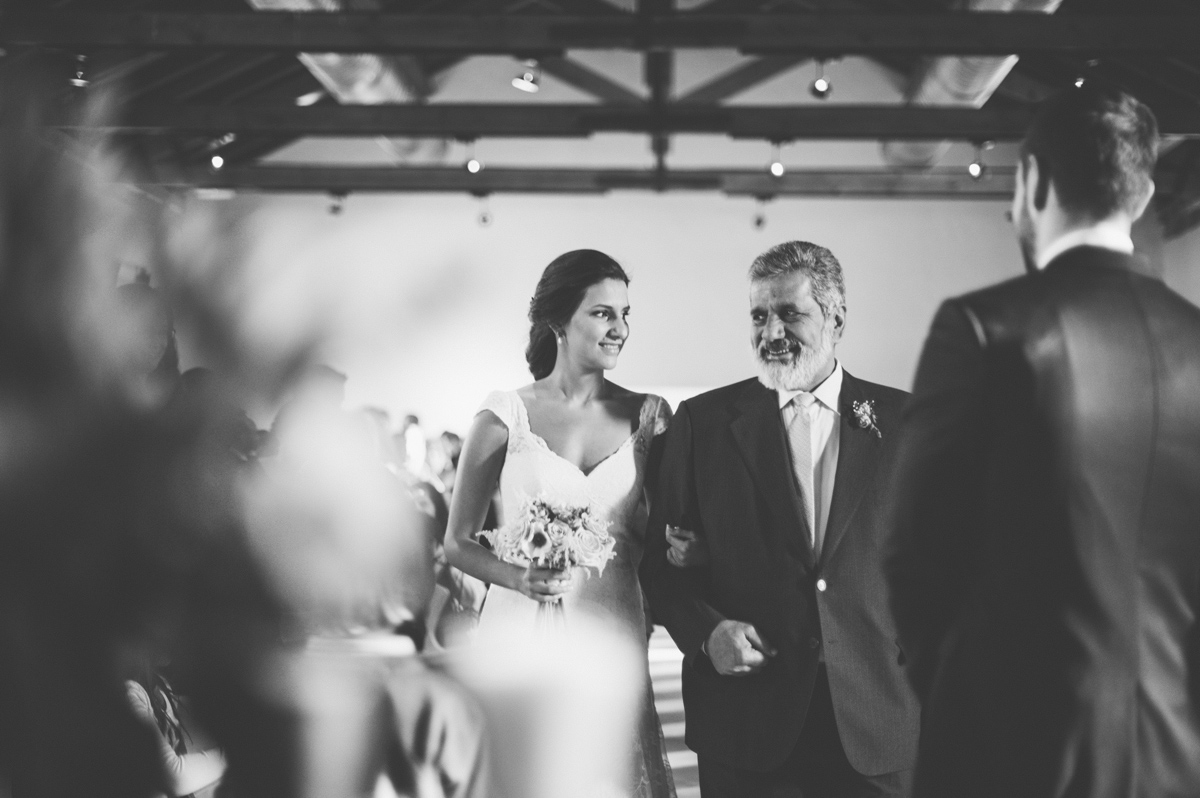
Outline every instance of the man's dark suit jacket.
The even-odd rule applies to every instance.
[[[1135,273],[1135,258],[1099,248],[1078,247],[1056,258],[1046,269],[943,304],[933,323],[901,434],[897,550],[889,565],[901,637],[925,709],[915,794],[948,798],[1078,796],[1090,798],[1200,796],[1200,331],[1200,311],[1155,280]]]
[[[683,677],[687,744],[701,756],[734,767],[763,772],[780,766],[797,744],[824,647],[831,693],[842,744],[853,768],[868,776],[911,768],[915,754],[920,712],[906,678],[882,572],[881,548],[890,507],[886,488],[896,451],[895,432],[906,393],[845,375],[840,400],[840,448],[834,489],[820,561],[814,563],[776,393],[750,379],[682,402],[668,431],[657,477],[641,577],[656,620],[666,627],[684,654]],[[779,651],[762,672],[749,676],[719,676],[700,647],[721,619],[749,622]],[[666,564],[665,523],[696,530],[707,542],[711,562],[703,567],[678,569]],[[852,402],[872,401],[880,436],[855,424]],[[825,579],[827,590],[817,591],[817,579]]]

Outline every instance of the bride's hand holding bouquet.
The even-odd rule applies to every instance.
[[[535,566],[531,564],[526,567],[517,586],[518,591],[530,599],[543,603],[550,603],[559,601],[561,596],[569,592],[572,582],[572,572],[568,569],[547,568]]]

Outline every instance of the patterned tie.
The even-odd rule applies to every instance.
[[[792,400],[792,417],[788,427],[788,434],[796,480],[801,496],[801,500],[814,557],[818,557],[820,552],[820,541],[816,524],[813,478],[812,435],[812,426],[810,418],[810,408],[816,399],[809,393],[799,393]]]

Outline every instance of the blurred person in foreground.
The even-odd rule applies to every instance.
[[[756,796],[850,798],[909,795],[920,710],[905,678],[880,557],[893,497],[887,489],[897,453],[896,430],[906,393],[852,376],[835,355],[848,318],[842,266],[830,250],[808,242],[790,240],[757,256],[748,271],[748,319],[758,376],[682,401],[665,439],[641,576],[656,619],[665,626],[684,654],[682,672],[687,744],[697,752],[701,795],[705,798]],[[708,559],[693,568],[671,535],[677,524],[692,529]]]
[[[0,681],[0,792],[23,798],[94,795],[136,798],[170,790],[153,728],[136,717],[123,681],[130,652],[151,647],[168,653],[189,686],[197,712],[229,757],[226,789],[258,797],[295,794],[295,716],[269,696],[277,647],[278,603],[249,552],[233,505],[232,474],[213,459],[210,419],[205,413],[179,418],[162,413],[161,396],[128,391],[125,377],[152,374],[163,361],[167,322],[155,313],[154,339],[144,347],[114,285],[118,262],[110,248],[157,226],[156,220],[108,178],[120,172],[120,159],[82,133],[68,138],[53,129],[65,123],[79,132],[95,125],[89,102],[64,103],[67,72],[39,55],[11,55],[0,62],[0,441]]]
[[[1180,798],[1200,795],[1200,654],[1198,574],[1200,566],[1200,311],[1150,276],[1133,252],[1129,231],[1151,201],[1158,132],[1153,114],[1135,98],[1088,82],[1053,97],[1040,107],[1021,147],[1011,214],[1029,274],[943,303],[932,324],[905,417],[898,481],[897,537],[890,570],[901,637],[924,711],[915,793],[923,798],[1083,796]]]
[[[171,308],[161,293],[150,286],[149,274],[142,269],[134,281],[117,287],[118,296],[115,335],[120,338],[119,345],[125,355],[120,364],[130,400],[148,408],[160,407],[168,401],[178,386],[180,377],[178,352]]]
[[[329,391],[328,372],[316,368],[300,384],[286,414],[275,426],[279,450],[247,484],[249,524],[263,550],[277,552],[271,568],[295,614],[306,652],[300,683],[308,713],[308,759],[339,763],[315,780],[312,795],[366,795],[383,773],[401,795],[485,798],[490,788],[485,727],[481,713],[468,693],[452,678],[416,656],[425,636],[422,625],[433,589],[435,516],[409,474],[396,471],[386,453],[390,437],[376,412],[342,410]]]

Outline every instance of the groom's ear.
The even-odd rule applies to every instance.
[[[1029,155],[1026,164],[1027,191],[1032,188],[1033,207],[1040,212],[1045,210],[1047,203],[1051,186],[1051,176],[1049,170],[1043,168],[1043,164],[1033,155]]]

